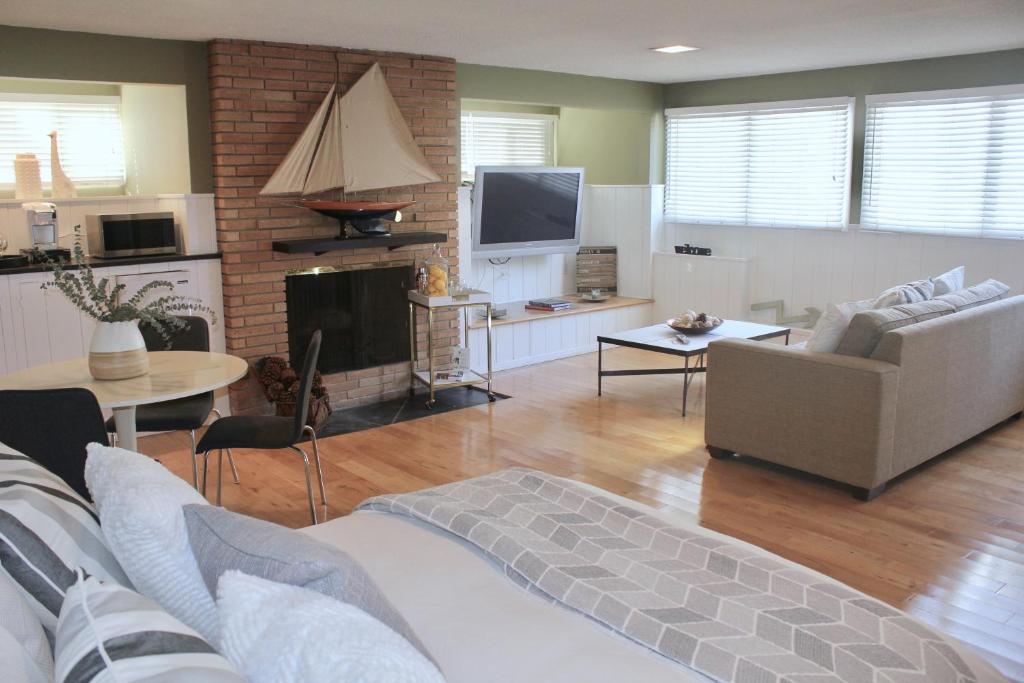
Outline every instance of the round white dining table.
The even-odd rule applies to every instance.
[[[148,353],[150,368],[149,374],[129,379],[108,381],[95,380],[89,373],[87,357],[37,366],[0,377],[0,390],[33,390],[83,387],[93,393],[102,408],[112,408],[119,447],[137,451],[136,406],[166,401],[203,393],[224,387],[244,377],[248,371],[248,364],[241,358],[221,353],[193,351],[156,351]]]

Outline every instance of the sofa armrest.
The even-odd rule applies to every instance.
[[[709,345],[705,436],[707,445],[752,456],[865,488],[872,488],[888,480],[893,450],[896,402],[900,373],[897,365],[877,360],[805,351],[769,343],[727,339]]]

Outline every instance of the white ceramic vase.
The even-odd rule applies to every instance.
[[[147,374],[149,370],[149,363],[144,339],[138,328],[138,321],[100,322],[95,329],[91,339],[89,355],[89,372],[96,380],[119,380],[132,378]]]

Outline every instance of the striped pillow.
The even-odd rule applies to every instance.
[[[0,445],[0,571],[7,575],[25,598],[51,637],[55,631],[58,617],[67,589],[75,582],[75,571],[79,566],[87,573],[104,579],[131,585],[109,549],[92,506],[56,476],[28,457]]]
[[[137,681],[186,681],[198,683],[241,683],[245,680],[207,641],[147,598],[119,585],[101,582],[92,577],[82,578],[69,589],[60,613],[56,639],[56,683],[129,683]]]

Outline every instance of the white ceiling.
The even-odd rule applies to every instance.
[[[0,0],[0,21],[5,24],[150,37],[202,40],[218,37],[281,41],[443,55],[465,62],[661,82],[676,82],[958,54],[1024,47],[1024,0],[289,0]],[[647,48],[681,43],[702,48],[697,52],[669,55],[650,52]]]

